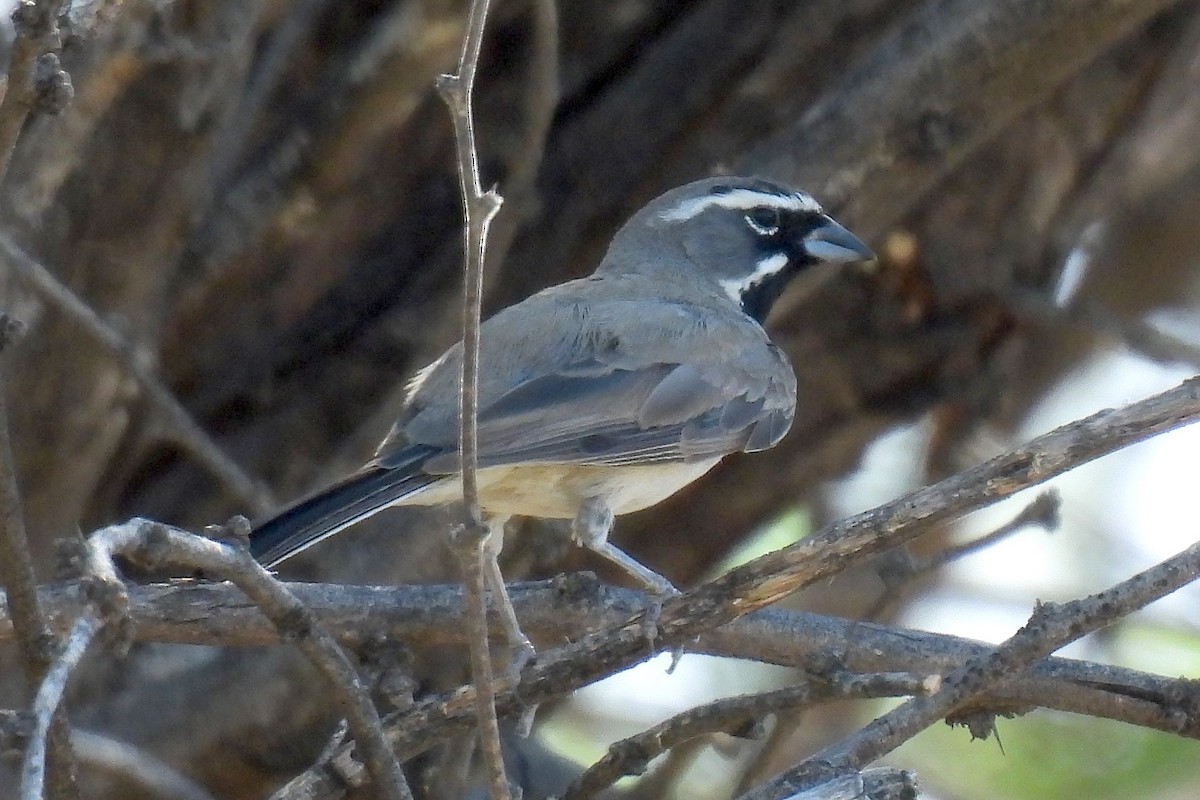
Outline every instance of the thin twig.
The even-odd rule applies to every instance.
[[[460,190],[463,203],[464,227],[463,356],[462,361],[460,435],[459,444],[464,499],[472,526],[486,535],[479,507],[477,476],[477,430],[478,382],[482,278],[486,254],[488,228],[502,204],[502,198],[494,189],[484,192],[481,184],[475,140],[472,101],[474,82],[490,0],[472,0],[457,73],[441,75],[437,83],[438,90],[450,110],[454,125]]]
[[[78,730],[73,730],[71,741],[79,762],[84,765],[132,783],[153,795],[170,800],[217,800],[214,796],[195,781],[155,757],[145,750],[100,734]]]
[[[37,101],[36,73],[38,60],[45,55],[54,53],[61,47],[57,22],[63,0],[19,0],[12,14],[15,37],[12,45],[6,83],[0,103],[0,182],[6,174],[14,150],[27,117]]]
[[[0,368],[0,581],[6,593],[28,689],[30,696],[42,684],[53,659],[54,640],[37,597],[36,578],[23,515],[8,426],[7,402],[2,371]],[[49,735],[52,796],[62,798],[75,795],[75,772],[70,749],[68,724],[65,714],[56,714]],[[10,317],[0,314],[0,352],[19,335],[19,325]]]
[[[857,675],[843,672],[826,679],[816,676],[802,684],[764,693],[726,698],[680,713],[645,731],[611,745],[607,754],[576,779],[562,796],[562,800],[591,800],[623,777],[643,774],[650,761],[673,747],[702,735],[720,732],[741,736],[752,734],[766,716],[782,711],[806,707],[836,699],[864,699],[928,694],[941,684],[934,677],[904,673],[894,674]]]
[[[758,789],[744,794],[740,800],[778,800],[812,784],[813,774],[827,774],[829,769],[855,771],[869,764],[967,703],[971,698],[990,687],[1005,682],[1064,645],[1108,625],[1200,578],[1200,543],[1107,590],[1065,604],[1039,603],[1026,625],[992,652],[963,664],[945,677],[942,689],[929,697],[916,697],[875,720],[845,740],[818,753]]]
[[[35,728],[24,754],[22,770],[21,795],[22,800],[42,800],[46,774],[46,762],[48,739],[52,721],[58,714],[61,701],[70,676],[101,626],[99,618],[89,612],[77,618],[61,652],[46,672],[37,692],[32,708],[35,720]]]
[[[106,615],[119,616],[128,608],[128,598],[113,561],[118,554],[157,568],[170,565],[203,572],[226,579],[238,586],[278,628],[281,638],[299,648],[317,668],[354,733],[356,747],[362,754],[377,794],[390,800],[411,800],[412,796],[400,767],[384,736],[379,718],[368,692],[344,652],[293,594],[252,558],[245,547],[226,544],[136,517],[128,522],[103,528],[88,537],[83,571],[91,582],[90,593]]]
[[[1060,495],[1052,488],[1043,492],[1010,521],[981,537],[950,547],[926,557],[914,557],[905,547],[884,555],[885,564],[878,570],[886,588],[871,607],[861,616],[865,619],[879,619],[900,596],[904,585],[916,577],[937,571],[948,564],[987,548],[1022,531],[1027,527],[1038,526],[1049,532],[1055,530],[1059,524]]]
[[[1060,515],[1061,499],[1058,491],[1052,488],[1039,494],[1037,498],[1011,520],[981,537],[951,547],[934,555],[930,560],[930,569],[935,569],[985,549],[1029,527],[1039,527],[1048,532],[1054,531],[1060,525]]]
[[[57,279],[49,270],[15,242],[7,232],[0,231],[0,249],[7,257],[8,267],[44,301],[77,324],[93,339],[109,352],[137,382],[152,408],[164,424],[166,435],[217,477],[230,493],[257,514],[264,514],[275,507],[275,503],[268,490],[245,473],[237,463],[222,451],[138,355],[135,347],[104,321],[97,313]]]
[[[454,535],[454,547],[462,566],[467,602],[472,679],[476,689],[476,710],[491,800],[509,800],[510,792],[501,750],[499,726],[492,689],[493,677],[487,630],[484,558],[495,558],[496,549],[486,547],[489,530],[482,519],[478,493],[477,472],[478,381],[483,277],[489,225],[501,207],[502,199],[494,190],[483,191],[480,179],[472,105],[474,83],[490,0],[472,0],[456,74],[440,76],[436,87],[450,110],[455,136],[459,180],[464,216],[463,352],[460,391],[459,449],[461,478],[466,519]],[[498,601],[504,590],[502,584],[494,588]],[[503,529],[491,533],[500,540]]]

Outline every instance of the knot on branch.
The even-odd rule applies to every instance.
[[[308,611],[302,606],[298,604],[281,613],[274,621],[282,641],[286,643],[292,643],[311,638],[314,634],[315,623]]]
[[[368,639],[359,649],[360,673],[378,698],[391,710],[399,711],[413,706],[415,692],[420,687],[411,674],[413,667],[412,653],[404,644],[384,636],[375,636]]]
[[[146,521],[139,528],[140,535],[133,552],[129,554],[132,559],[151,569],[155,569],[161,566],[171,555],[172,550],[169,529],[164,525],[158,522]]]
[[[594,602],[604,591],[605,587],[595,573],[588,571],[572,572],[555,575],[551,580],[551,584],[555,593],[562,602],[572,604]]]
[[[617,763],[621,764],[625,775],[638,776],[643,775],[648,767],[650,761],[658,753],[650,753],[639,741],[626,739],[612,745],[609,749],[609,757]]]
[[[85,574],[80,584],[84,598],[95,611],[106,634],[116,650],[121,653],[127,650],[132,641],[132,621],[130,615],[130,599],[127,589],[120,580],[96,574]]]
[[[237,549],[244,552],[249,550],[252,526],[249,520],[243,515],[235,515],[222,525],[213,525],[205,527],[204,534],[215,541],[231,545]]]
[[[33,84],[33,106],[36,111],[53,115],[57,115],[65,110],[74,98],[74,88],[69,74],[62,66],[58,53],[48,52],[39,56],[35,62]]]
[[[33,0],[20,0],[10,16],[17,37],[40,39],[57,33],[56,20],[50,10],[50,4]]]
[[[1194,680],[1181,680],[1172,685],[1163,698],[1164,712],[1168,715],[1179,734],[1195,735],[1195,731],[1200,727],[1200,681]]]

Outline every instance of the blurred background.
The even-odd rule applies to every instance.
[[[798,370],[802,405],[786,442],[771,452],[731,460],[665,504],[619,521],[614,540],[681,587],[996,454],[1055,426],[1177,384],[1200,364],[1200,4],[1193,2],[778,0],[611,0],[601,3],[495,0],[475,94],[484,180],[505,194],[486,276],[485,313],[550,284],[590,273],[617,224],[654,194],[694,178],[728,172],[765,174],[807,189],[882,255],[875,276],[847,276],[812,298],[784,298],[770,326]],[[0,305],[30,328],[6,359],[6,390],[26,516],[42,580],[54,580],[54,540],[137,514],[195,528],[283,503],[362,464],[392,422],[406,379],[458,338],[461,221],[449,123],[432,82],[455,65],[466,11],[461,0],[102,0],[75,4],[64,21],[63,57],[76,97],[63,114],[31,116],[0,193],[0,233],[30,252],[132,344],[224,452],[270,491],[270,501],[215,477],[157,410],[128,369],[0,259]],[[912,576],[897,566],[1004,526],[1035,500],[1035,489],[788,600],[789,606],[1000,641],[1022,624],[1036,600],[1064,600],[1099,590],[1192,543],[1199,432],[1184,429],[1081,468],[1055,482],[1061,522],[1051,534],[1033,524],[983,551]],[[72,723],[149,752],[224,798],[259,798],[313,761],[337,721],[309,666],[286,647],[246,650],[139,644],[123,660],[95,653],[71,687]],[[1187,798],[1200,790],[1196,743],[1105,721],[1036,711],[999,724],[1000,743],[939,726],[886,760],[916,770],[929,798]],[[793,683],[792,670],[687,655],[672,675],[660,658],[541,709],[533,739],[517,743],[527,797],[545,797],[611,743],[704,700]],[[717,736],[678,750],[618,791],[631,797],[726,798],[851,730],[887,706],[854,703],[776,719],[755,743]],[[456,581],[439,515],[395,511],[303,555],[280,571],[288,579],[383,583]],[[1195,591],[1185,591],[1067,651],[1068,655],[1187,677],[1200,670]],[[511,580],[586,568],[620,582],[548,524],[526,521],[509,530],[503,568]],[[413,647],[411,669],[422,693],[465,682],[465,653]],[[423,797],[457,797],[444,772],[471,750],[460,743],[436,749],[411,766]],[[86,797],[156,796],[87,762],[80,770]],[[20,707],[24,684],[10,642],[0,643],[0,707]],[[0,761],[0,796],[10,795],[11,763]]]

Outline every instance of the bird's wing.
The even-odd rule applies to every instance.
[[[615,465],[702,460],[740,450],[760,450],[774,445],[789,429],[795,406],[795,379],[788,361],[753,321],[734,314],[713,314],[713,310],[657,301],[617,300],[561,308],[552,307],[535,316],[542,329],[505,341],[504,328],[483,331],[478,441],[481,466],[534,462]],[[399,423],[403,444],[441,445],[443,453],[425,462],[426,471],[456,472],[457,397],[455,377],[461,361],[456,349],[443,358],[421,385],[413,399],[410,414]],[[384,445],[374,462],[385,466],[405,449]],[[546,347],[530,349],[529,341],[546,341]]]

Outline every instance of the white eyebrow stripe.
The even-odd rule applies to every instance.
[[[786,267],[790,260],[788,255],[784,253],[775,253],[758,262],[754,271],[744,277],[720,280],[719,283],[726,293],[735,303],[740,304],[745,291],[770,276],[777,274]]]
[[[771,206],[787,210],[819,213],[823,210],[817,201],[807,194],[802,192],[785,195],[750,189],[738,189],[721,194],[711,194],[687,200],[664,212],[660,217],[666,221],[681,221],[693,218],[707,209],[714,206],[732,210],[747,210],[764,206]]]

